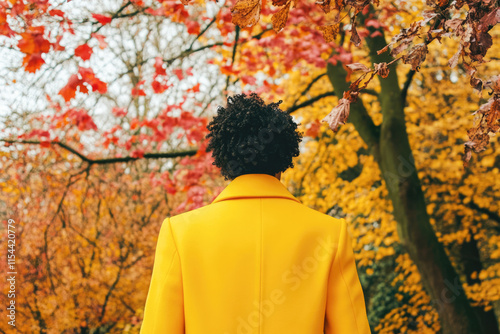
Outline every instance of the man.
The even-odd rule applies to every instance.
[[[208,125],[209,130],[207,151],[212,151],[215,166],[220,167],[222,175],[231,182],[210,205],[165,219],[160,230],[151,282],[146,304],[141,334],[320,334],[370,334],[366,313],[363,292],[358,276],[346,222],[332,217],[306,207],[288,191],[280,181],[280,173],[293,166],[292,158],[299,155],[299,144],[302,138],[291,116],[280,110],[279,103],[266,104],[255,94],[229,97],[226,109],[219,106],[218,113]]]

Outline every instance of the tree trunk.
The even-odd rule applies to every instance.
[[[471,276],[473,272],[479,273],[483,268],[480,258],[480,253],[477,245],[477,241],[475,240],[473,231],[469,227],[470,240],[464,242],[460,248],[460,254],[464,268],[464,273],[466,276],[467,282],[469,285],[482,283],[479,278],[473,279]],[[472,307],[479,320],[483,332],[491,334],[500,334],[497,319],[493,308],[488,311],[485,311],[483,307]]]
[[[443,334],[488,334],[480,330],[479,323],[465,294],[460,279],[450,261],[442,244],[438,241],[427,214],[424,196],[415,166],[406,128],[404,113],[404,103],[394,63],[388,77],[380,80],[381,92],[378,98],[382,108],[383,122],[380,127],[374,125],[361,101],[351,105],[351,114],[349,118],[365,142],[378,163],[392,202],[400,241],[416,265],[421,275],[424,287],[431,297],[433,306],[439,314]],[[337,95],[340,99],[344,91],[348,90],[349,84],[346,80],[346,72],[339,61],[338,65],[327,64],[327,73]],[[381,36],[366,39],[372,62],[380,63],[392,60],[388,53],[377,55],[376,51],[387,45],[380,29]]]

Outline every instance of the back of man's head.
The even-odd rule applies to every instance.
[[[220,168],[224,177],[231,180],[243,174],[264,174],[275,175],[293,166],[292,158],[299,155],[299,144],[302,139],[302,134],[297,131],[297,125],[291,116],[279,108],[280,102],[266,104],[255,92],[249,95],[239,94],[228,98],[226,108],[219,106],[217,114],[207,127],[210,132],[207,136],[208,141],[207,152],[213,151],[214,165]]]

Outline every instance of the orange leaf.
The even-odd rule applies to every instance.
[[[339,32],[339,24],[332,24],[334,25],[330,25],[320,26],[319,29],[323,34],[323,36],[326,42],[333,42],[335,38]]]
[[[326,14],[330,12],[331,10],[330,6],[331,4],[331,0],[317,0],[316,3],[323,11]]]
[[[69,79],[67,85],[62,88],[59,92],[58,94],[62,96],[66,102],[70,100],[75,97],[77,87],[80,83],[80,79],[79,79],[77,74],[73,74]]]
[[[40,53],[33,53],[35,54],[30,54],[26,55],[23,59],[23,67],[24,65],[26,71],[32,73],[36,72],[45,62],[42,58]]]
[[[292,0],[288,1],[286,5],[280,9],[277,13],[273,14],[272,18],[273,28],[276,32],[277,33],[283,29],[285,27],[288,16],[291,3],[291,1]]]
[[[232,23],[237,25],[243,28],[252,26],[259,22],[260,17],[261,5],[261,0],[238,0],[235,5],[231,8],[232,18]]]

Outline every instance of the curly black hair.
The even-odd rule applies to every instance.
[[[249,95],[241,94],[228,97],[226,108],[219,106],[215,117],[207,126],[209,133],[206,137],[208,141],[206,152],[212,151],[213,164],[221,169],[221,173],[226,180],[231,180],[241,175],[248,174],[265,174],[274,175],[294,166],[292,158],[299,155],[299,145],[303,135],[297,131],[297,125],[291,116],[279,108],[282,101],[266,104],[255,92]]]

